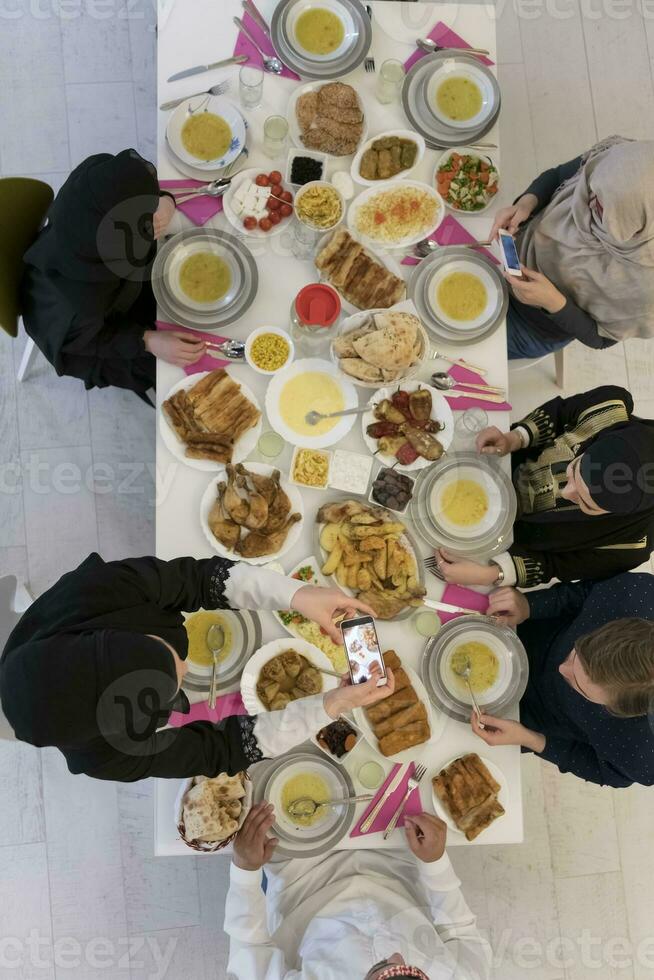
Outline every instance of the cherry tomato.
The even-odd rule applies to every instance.
[[[280,184],[276,184],[271,186],[271,193],[277,197],[281,197],[284,191],[282,186]]]
[[[259,227],[262,231],[267,232],[271,231],[272,226],[272,221],[268,218],[261,218],[259,221]]]
[[[283,191],[281,195],[280,195],[283,201],[289,204],[293,203],[293,196],[290,192],[286,191]]]
[[[268,201],[266,206],[269,212],[274,212],[279,211],[282,206],[281,202],[275,198],[271,197]]]
[[[269,215],[269,219],[273,226],[277,225],[282,221],[282,217],[279,211],[272,211]]]
[[[278,171],[273,171],[268,175],[270,183],[276,185],[281,184],[282,178],[282,174]]]
[[[292,215],[293,209],[291,205],[285,203],[280,206],[280,212],[281,216],[286,218]]]
[[[257,228],[257,219],[253,216],[246,216],[243,221],[243,226],[248,230],[253,230]]]
[[[270,183],[268,176],[264,174],[258,174],[255,180],[256,185],[263,187],[268,187]]]

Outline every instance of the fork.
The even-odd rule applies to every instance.
[[[417,765],[412,776],[409,778],[406,792],[401,802],[395,812],[383,835],[383,839],[387,840],[391,835],[395,829],[410,795],[419,785],[427,770],[425,766],[421,765]]]
[[[160,110],[165,111],[175,108],[183,102],[190,98],[197,98],[208,95],[217,96],[225,95],[229,90],[231,86],[231,81],[227,79],[209,88],[204,92],[195,93],[189,96],[171,100],[163,103],[159,106]]]
[[[365,58],[364,64],[364,68],[367,73],[374,73],[376,70],[376,64],[373,55]],[[373,13],[372,8],[368,3],[366,6],[366,11],[372,23],[373,17]]]

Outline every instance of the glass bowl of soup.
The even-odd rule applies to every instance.
[[[482,125],[490,116],[494,108],[494,95],[491,82],[483,72],[475,67],[453,59],[442,62],[429,79],[426,86],[426,100],[429,111],[439,122],[455,129],[474,129]]]

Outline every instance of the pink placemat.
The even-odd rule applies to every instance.
[[[449,246],[474,243],[476,239],[449,213],[436,231],[429,237],[443,246]],[[496,265],[500,264],[497,258],[487,248],[480,247],[477,251],[483,254]],[[421,260],[412,256],[407,256],[402,261],[402,265],[418,265]]]
[[[475,398],[473,393],[468,397],[462,397],[450,398],[445,392],[444,396],[454,411],[464,411],[470,408],[477,407],[484,409],[486,411],[510,411],[512,407],[508,402],[496,403],[478,399]],[[486,385],[487,383],[482,376],[470,370],[455,364],[448,372],[457,382],[461,384],[466,382]]]
[[[247,712],[239,692],[234,692],[222,696],[217,699],[215,709],[210,710],[207,701],[193,704],[189,714],[174,712],[170,715],[169,724],[173,727],[182,727],[193,722],[202,721],[207,721],[215,723],[234,715],[245,715]]]
[[[215,334],[199,331],[177,324],[161,321],[156,321],[157,329],[164,331],[182,331],[191,335],[196,339],[203,340],[209,343],[217,343],[229,339]],[[185,373],[190,376],[192,374],[216,370],[233,364],[232,361],[227,360],[207,354],[205,354],[198,362],[185,368]]]
[[[212,197],[208,195],[199,195],[193,199],[177,205],[177,209],[184,214],[197,226],[203,226],[216,214],[223,211],[223,202],[222,197]],[[160,180],[160,187],[168,190],[173,188],[179,192],[184,188],[194,188],[202,186],[202,182],[193,179]]]
[[[442,22],[439,21],[433,29],[427,36],[436,43],[445,47],[462,49],[463,50],[472,46]],[[405,69],[407,72],[420,60],[428,54],[420,49],[417,49],[414,53],[405,63]],[[495,63],[486,57],[480,56],[479,61],[489,66]]]
[[[234,56],[247,55],[248,63],[254,66],[262,68],[263,64],[262,56],[246,35],[240,30],[234,50]],[[242,12],[242,19],[244,24],[266,54],[270,56],[278,56],[268,35],[264,32],[247,12]],[[300,81],[300,76],[285,66],[280,77]]]
[[[447,585],[442,597],[442,602],[486,613],[489,603],[489,597],[486,595],[459,585]],[[463,614],[455,613],[448,613],[439,611],[438,615],[442,623],[446,623]]]
[[[407,789],[408,781],[414,770],[415,766],[412,762],[407,768],[397,789],[393,792],[385,803],[370,829],[366,834],[362,834],[360,826],[374,807],[400,768],[400,764],[395,765],[379,791],[369,805],[356,826],[350,833],[350,837],[366,836],[370,834],[382,832],[386,829],[397,807],[400,803]],[[423,812],[419,786],[409,797],[397,825],[399,827],[404,826],[404,815],[412,816]]]

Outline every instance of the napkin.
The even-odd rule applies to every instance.
[[[266,54],[272,56],[278,56],[273,46],[270,38],[247,12],[243,12],[242,19],[244,24]],[[257,67],[263,67],[263,61],[260,53],[244,33],[239,31],[234,51],[234,56],[243,55],[248,56],[248,63]],[[285,66],[280,77],[300,81],[300,76]]]
[[[184,369],[187,375],[216,370],[230,365],[234,363],[233,361],[222,359],[218,356],[214,356],[206,353],[199,361],[194,364],[189,366]],[[199,331],[177,324],[161,321],[156,321],[157,329],[164,331],[183,331],[194,336],[194,338],[212,343],[219,343],[230,338],[226,338],[215,334]]]
[[[477,241],[464,226],[452,216],[448,214],[435,232],[429,237],[444,246],[467,244]],[[476,249],[497,265],[500,264],[497,258],[486,248]],[[421,260],[410,255],[401,260],[403,265],[418,265]]]
[[[177,205],[177,209],[184,214],[197,226],[203,226],[216,214],[223,210],[223,202],[222,197],[214,197],[207,195],[199,195],[194,198]],[[173,188],[179,192],[184,188],[194,188],[202,186],[202,182],[194,179],[177,179],[160,181],[160,187],[164,189]]]
[[[182,714],[178,712],[172,712],[169,721],[169,726],[177,728],[198,721],[207,721],[215,723],[234,715],[245,715],[247,712],[239,692],[232,692],[217,698],[215,709],[210,710],[208,706],[208,700],[191,705],[190,714]]]
[[[436,43],[446,47],[463,49],[464,50],[472,46],[442,22],[439,21],[433,29],[427,36]],[[420,49],[417,49],[405,63],[405,69],[407,72],[420,60],[428,54]],[[495,63],[486,57],[480,56],[479,61],[487,65],[492,65]]]
[[[409,778],[416,767],[412,762],[407,768],[398,787],[388,798],[367,834],[383,832],[387,827],[403,797],[406,792]],[[401,764],[396,764],[379,791],[369,805],[354,829],[350,832],[350,837],[364,836],[359,828],[388,787],[400,768]],[[404,815],[412,816],[423,812],[419,786],[409,797],[397,825],[399,827],[404,826]]]
[[[489,596],[470,589],[457,585],[446,585],[442,598],[442,602],[481,612],[486,613],[489,603]],[[455,613],[450,613],[439,611],[438,615],[443,624],[463,614]]]
[[[508,402],[496,403],[474,398],[474,393],[470,392],[470,397],[461,397],[449,398],[448,394],[444,392],[444,396],[454,411],[464,411],[470,408],[479,407],[487,411],[510,411],[512,407]],[[455,364],[448,372],[460,385],[466,382],[486,385],[487,383],[482,376],[470,370]]]

